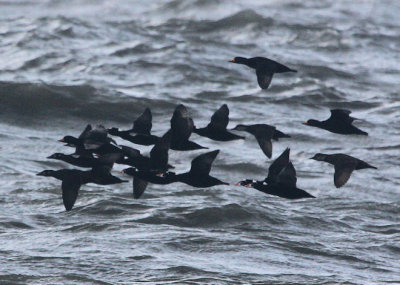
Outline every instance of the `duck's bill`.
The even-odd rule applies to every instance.
[[[237,186],[243,186],[249,188],[253,185],[251,183],[245,184],[240,183],[242,182],[238,182],[234,185]]]

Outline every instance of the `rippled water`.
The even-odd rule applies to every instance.
[[[336,284],[400,283],[400,248],[399,149],[400,115],[399,111],[400,5],[398,1],[232,1],[225,0],[163,1],[0,1],[0,172],[2,179],[0,194],[0,284],[120,284],[143,282],[165,284],[185,283]],[[239,123],[271,123],[293,137],[274,143],[273,159],[288,146],[298,174],[298,186],[318,197],[310,200],[289,201],[232,184],[244,178],[263,179],[270,163],[250,136],[243,142],[218,143],[193,134],[193,141],[221,151],[211,173],[233,185],[204,189],[193,189],[183,184],[151,185],[140,201],[132,198],[131,184],[108,186],[85,185],[72,212],[65,212],[62,204],[59,181],[34,176],[40,170],[71,167],[63,163],[44,159],[52,153],[70,151],[55,141],[66,134],[78,134],[87,123],[128,128],[135,117],[147,106],[152,107],[154,132],[161,135],[168,127],[171,114],[178,102],[187,105],[197,126],[205,125],[216,108],[225,103],[230,107],[231,127]],[[370,133],[368,137],[342,136],[303,126],[301,122],[310,118],[325,119],[333,107],[350,108],[360,120],[355,124]],[[338,190],[333,186],[333,167],[308,159],[317,152],[352,154],[377,166],[378,170],[355,171],[347,185]],[[234,56],[257,56],[270,57],[298,70],[297,74],[276,75],[269,90],[263,91],[258,88],[254,72],[245,67],[227,63]],[[192,158],[202,152],[171,152],[171,160],[179,172],[188,169]]]

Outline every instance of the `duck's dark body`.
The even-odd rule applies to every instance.
[[[104,154],[96,158],[89,152],[85,152],[80,155],[78,154],[69,154],[55,153],[47,158],[52,159],[60,160],[73,165],[85,168],[93,168],[103,166],[107,166],[111,168],[115,162],[122,158],[123,156],[120,152],[114,153],[110,153]]]
[[[218,185],[229,185],[229,184],[209,175],[202,176],[195,174],[197,173],[186,172],[188,173],[179,174],[175,176],[175,181],[173,182],[181,182],[196,188],[206,188]]]
[[[97,129],[92,129],[91,125],[87,125],[87,126],[78,138],[71,136],[66,136],[59,140],[59,141],[67,144],[67,146],[74,147],[76,148],[76,154],[80,154],[83,152],[90,152],[102,154],[113,152],[118,152],[117,149],[116,142],[108,136],[108,132],[104,127],[100,125],[95,128]],[[113,143],[114,145],[110,144]]]
[[[183,142],[179,140],[172,140],[171,143],[171,149],[177,151],[188,151],[202,149],[207,149],[207,147],[204,147],[192,141],[183,141]]]
[[[306,124],[313,127],[324,129],[333,133],[341,134],[346,135],[353,135],[351,134],[358,135],[363,135],[367,136],[368,134],[369,133],[365,132],[358,128],[353,125],[345,124],[341,122],[335,121],[331,121],[327,120],[325,121],[309,120],[312,122]]]
[[[207,127],[206,127],[198,129],[194,129],[193,132],[201,136],[207,137],[213,140],[218,141],[229,141],[241,139],[244,139],[244,137],[236,135],[226,130],[221,132],[217,130]]]
[[[72,209],[77,198],[80,188],[83,184],[92,183],[103,185],[118,184],[118,183],[127,182],[116,177],[110,174],[110,167],[96,167],[88,171],[84,171],[72,169],[63,169],[55,171],[53,170],[46,170],[39,173],[36,175],[42,176],[53,177],[57,179],[63,181],[61,185],[63,202],[66,210],[69,211]]]
[[[284,138],[291,137],[278,130],[277,131],[276,127],[265,124],[259,124],[247,125],[239,124],[232,130],[243,131],[252,134],[256,139],[260,147],[263,152],[268,158],[272,158],[272,139],[276,140],[276,142],[280,138]]]
[[[168,163],[168,151],[170,146],[171,138],[171,131],[169,131],[161,138],[160,138],[152,149],[150,153],[150,157],[141,157],[140,163],[134,163],[138,166],[135,168],[130,168],[123,170],[124,173],[134,177],[133,182],[133,195],[135,199],[140,198],[146,189],[148,182],[156,184],[166,184],[173,183],[167,181],[167,179],[156,175],[165,172],[171,167]]]
[[[131,130],[121,131],[119,129],[115,128],[110,128],[112,129],[108,129],[110,135],[117,136],[123,139],[133,143],[135,144],[149,146],[149,145],[153,145],[158,141],[159,137],[149,134],[140,134],[132,135],[132,134]]]
[[[350,116],[351,111],[343,109],[331,109],[331,115],[328,119],[324,121],[320,121],[312,119],[308,120],[305,124],[306,125],[323,129],[334,133],[346,135],[363,135],[367,136],[369,134],[361,130],[353,125],[352,122],[357,119]]]
[[[377,168],[357,158],[344,154],[327,154],[317,153],[312,159],[319,161],[323,161],[328,163],[334,165],[335,169],[334,178],[334,183],[337,189],[345,185],[349,179],[353,171],[356,170],[364,169],[368,168],[377,169]]]
[[[101,185],[108,185],[117,184],[125,182],[129,182],[127,180],[123,180],[117,177],[112,175],[110,172],[111,169],[100,167],[97,170],[97,167],[91,170],[92,174],[91,175],[91,181],[89,182]]]
[[[244,139],[245,138],[232,133],[227,130],[227,126],[229,122],[229,111],[228,107],[225,103],[215,112],[211,118],[211,121],[206,127],[198,129],[194,127],[193,132],[199,135],[210,138],[210,139],[218,141],[228,141],[240,139]]]
[[[96,159],[92,156],[81,156],[73,154],[68,154],[56,153],[48,157],[50,159],[54,159],[58,160],[63,161],[72,165],[84,168],[91,168],[95,166],[96,164]]]
[[[255,57],[251,58],[235,57],[231,62],[245,65],[256,70],[257,80],[260,88],[264,89],[268,88],[272,80],[272,78],[275,73],[296,72],[297,71],[275,61],[264,57]]]
[[[193,131],[194,125],[193,121],[184,105],[180,104],[176,108],[170,121],[171,125],[171,141],[170,148],[174,150],[182,151],[186,151],[199,149],[203,149],[207,148],[189,140],[190,137]]]
[[[180,174],[176,174],[172,172],[166,172],[163,176],[171,183],[176,182],[180,182],[184,183],[193,187],[201,188],[205,188],[214,186],[219,185],[229,185],[229,184],[209,175],[211,168],[212,164],[219,152],[219,150],[209,152],[198,156],[192,160],[191,167],[190,171],[185,173]]]
[[[296,187],[291,187],[275,185],[266,185],[262,183],[264,182],[258,181],[257,182],[252,184],[252,188],[256,189],[264,193],[271,195],[277,196],[282,198],[291,199],[312,198],[316,198],[304,190],[303,190]]]
[[[123,139],[131,142],[135,144],[144,145],[148,146],[149,145],[154,145],[157,141],[160,138],[151,134],[152,124],[152,114],[150,109],[146,108],[142,114],[135,120],[131,129],[123,131],[121,131],[117,128],[112,128],[108,129],[109,135],[117,136]],[[133,135],[134,132],[137,135]]]
[[[314,196],[305,191],[301,189],[297,188],[296,184],[297,180],[295,168],[289,159],[290,150],[286,149],[271,165],[269,168],[268,175],[263,181],[257,181],[248,179],[238,182],[237,185],[254,188],[264,193],[288,199],[315,198]]]

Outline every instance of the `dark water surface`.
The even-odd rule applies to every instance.
[[[400,284],[400,208],[399,137],[400,5],[398,1],[235,1],[222,0],[168,1],[49,1],[0,1],[0,265],[0,284],[106,284],[127,283],[192,284],[203,283],[226,284],[252,283],[269,284]],[[184,103],[189,109],[197,126],[206,125],[211,115],[220,105],[227,103],[231,111],[231,128],[238,123],[268,123],[293,136],[274,143],[273,159],[288,146],[298,174],[298,186],[318,197],[312,200],[289,201],[232,184],[244,178],[262,179],[271,161],[263,156],[254,139],[250,136],[243,142],[218,143],[193,134],[192,139],[201,144],[221,151],[211,173],[232,185],[206,189],[193,189],[183,184],[151,185],[140,201],[132,198],[131,184],[112,186],[84,185],[73,212],[64,212],[59,181],[34,176],[40,170],[71,167],[63,163],[44,159],[51,153],[72,151],[55,141],[66,134],[78,134],[87,123],[128,128],[135,117],[147,106],[152,107],[154,132],[161,135],[168,128],[171,114],[177,103]],[[346,186],[338,190],[333,186],[333,167],[308,159],[317,152],[352,154],[377,166],[379,170],[355,171]],[[304,126],[300,123],[310,118],[325,119],[333,107],[350,108],[359,120],[355,124],[370,133],[369,137],[343,136]],[[258,88],[254,72],[245,67],[227,63],[234,56],[257,56],[270,57],[298,70],[297,74],[276,75],[269,90],[264,92]],[[171,152],[171,161],[180,172],[188,169],[192,158],[202,152]]]

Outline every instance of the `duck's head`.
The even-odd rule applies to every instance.
[[[67,155],[60,153],[55,153],[47,157],[49,159],[57,159],[59,160],[65,157]]]
[[[312,119],[311,119],[307,121],[302,124],[309,126],[313,126],[315,127],[320,125],[320,121]]]
[[[54,177],[55,171],[53,170],[45,170],[41,172],[36,174],[38,176]]]
[[[228,62],[230,62],[240,64],[246,64],[248,60],[246,59],[248,58],[240,57],[235,57],[233,58]]]
[[[256,182],[255,180],[248,179],[240,181],[235,184],[237,186],[243,186],[248,188],[252,187],[255,182]]]
[[[311,159],[319,161],[325,161],[327,157],[327,155],[326,154],[318,153],[314,155]]]
[[[61,142],[68,144],[75,145],[77,143],[78,139],[72,136],[64,136],[63,138],[58,141]]]
[[[172,177],[176,175],[176,173],[171,171],[167,171],[160,173],[156,174],[156,176],[163,178],[168,178]]]
[[[110,135],[117,135],[118,131],[119,133],[119,128],[113,127],[114,128],[110,128],[107,130]]]
[[[238,124],[237,126],[232,129],[232,130],[241,131],[246,131],[247,127],[246,126],[242,124]]]
[[[133,176],[139,172],[140,171],[136,168],[134,167],[130,167],[125,169],[124,169],[120,172],[124,174],[126,174],[132,176]]]

